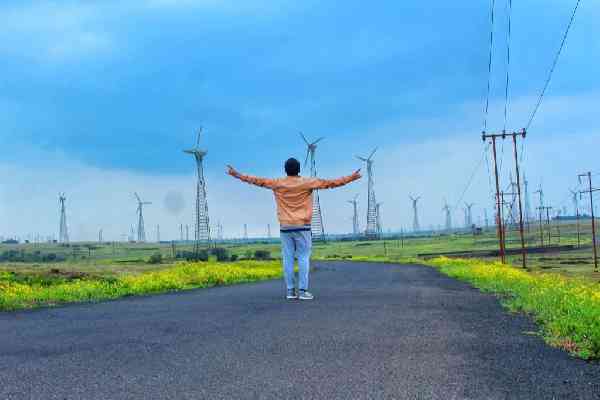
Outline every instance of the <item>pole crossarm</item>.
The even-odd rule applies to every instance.
[[[523,128],[522,130],[513,132],[507,132],[503,129],[502,133],[486,133],[484,130],[482,133],[482,140],[485,141],[486,139],[497,138],[495,139],[500,138],[505,139],[508,137],[513,137],[520,136],[525,139],[527,133],[525,129]]]

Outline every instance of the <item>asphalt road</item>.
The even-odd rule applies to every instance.
[[[507,314],[493,296],[481,294],[467,285],[448,278],[427,267],[395,265],[323,263],[311,277],[315,302],[284,301],[281,281],[209,289],[15,313],[0,313],[0,399],[435,399],[600,399],[600,365],[576,360],[564,352],[546,346],[540,338],[530,333],[536,328],[526,317]]]

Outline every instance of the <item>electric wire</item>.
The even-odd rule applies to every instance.
[[[489,107],[489,103],[491,87],[492,65],[493,53],[494,31],[494,18],[495,0],[491,0],[490,13],[490,36],[489,47],[488,70],[488,74],[487,87],[486,98],[485,102],[484,113],[483,132],[487,131],[487,123]]]
[[[508,114],[509,100],[510,73],[511,51],[511,30],[512,22],[511,24],[512,4],[512,0],[508,0],[508,18],[507,41],[507,61],[506,72],[505,93],[504,116],[504,124],[503,131],[506,131]]]
[[[543,100],[546,91],[548,87],[560,56],[566,42],[567,37],[570,30],[573,24],[578,8],[580,4],[581,0],[577,0],[577,2],[572,12],[571,17],[566,29],[562,38],[561,44],[555,56],[542,90],[538,98],[538,100],[531,114],[528,122],[526,126],[526,130],[528,130],[532,123]]]
[[[480,158],[472,172],[468,181],[458,200],[454,206],[452,207],[455,211],[458,208],[462,201],[466,193],[470,187],[472,183],[474,178],[481,167],[483,163],[487,158],[485,155],[487,148],[484,152],[484,156]],[[488,149],[490,145],[488,143]]]

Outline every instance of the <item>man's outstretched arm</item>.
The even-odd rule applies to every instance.
[[[352,174],[351,175],[335,179],[315,179],[313,189],[327,189],[339,187],[360,179],[362,176],[359,169]]]
[[[264,178],[248,175],[241,174],[230,165],[227,165],[228,169],[227,174],[228,174],[242,181],[258,186],[272,189],[275,184],[275,180],[273,179]]]

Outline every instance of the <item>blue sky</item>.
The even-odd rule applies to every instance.
[[[113,237],[126,230],[122,215],[99,217],[103,196],[128,202],[132,190],[146,191],[155,203],[147,218],[161,225],[166,237],[180,221],[186,222],[190,204],[180,215],[172,216],[161,205],[166,193],[174,191],[189,199],[187,184],[193,172],[191,161],[180,151],[194,142],[194,133],[201,124],[206,132],[202,142],[209,151],[206,166],[214,220],[224,220],[231,235],[235,235],[245,214],[257,216],[249,222],[251,234],[262,234],[266,221],[274,223],[271,196],[234,184],[221,175],[227,162],[255,174],[279,174],[281,162],[290,155],[304,157],[297,131],[326,138],[319,149],[320,170],[325,175],[344,173],[359,166],[352,155],[380,146],[376,171],[388,229],[409,225],[408,192],[424,194],[422,218],[426,226],[444,223],[440,209],[444,198],[458,203],[466,181],[482,154],[483,145],[479,139],[487,73],[489,1],[378,2],[278,1],[177,0],[101,1],[7,1],[0,4],[0,89],[0,143],[5,151],[0,162],[12,175],[0,184],[0,214],[6,222],[0,228],[0,234],[54,233],[56,222],[55,192],[74,193],[72,222],[84,240],[102,224]],[[599,5],[583,1],[546,98],[527,138],[526,172],[535,186],[543,182],[556,204],[564,201],[564,187],[572,184],[579,167],[596,170],[593,147],[599,137],[599,124],[594,117],[599,95],[598,63],[600,59]],[[524,126],[547,73],[575,1],[535,0],[513,4],[510,129]],[[505,65],[506,3],[497,0],[490,129],[501,129]],[[335,205],[366,187],[359,185],[324,197],[329,230],[347,232],[351,225]],[[482,206],[489,207],[489,187],[484,166],[465,195]],[[26,203],[45,216],[41,219],[15,219]],[[253,202],[236,203],[235,195],[250,196]],[[565,148],[577,150],[577,154],[565,154]],[[462,220],[459,207],[455,219]]]

